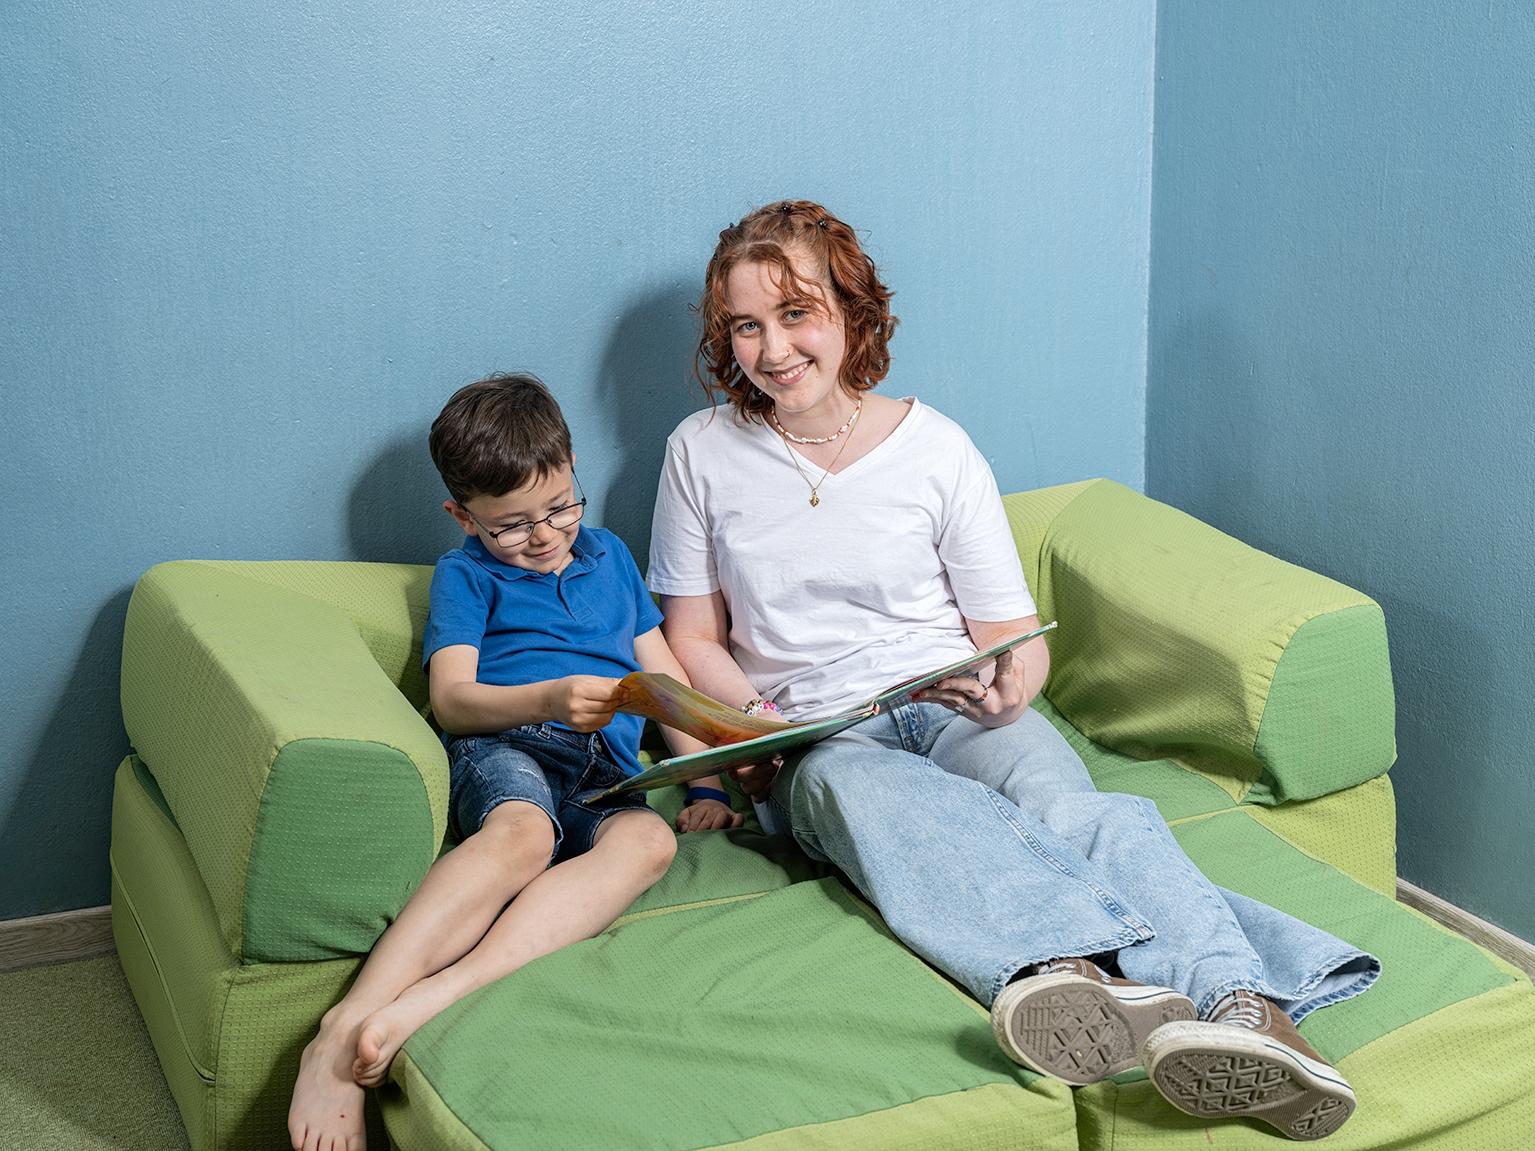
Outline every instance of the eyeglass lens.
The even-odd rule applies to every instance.
[[[581,520],[584,512],[584,500],[556,511],[543,519],[514,526],[496,534],[495,538],[504,545],[513,545],[525,543],[531,538],[537,526],[542,523],[547,523],[556,530],[562,530],[572,526]]]

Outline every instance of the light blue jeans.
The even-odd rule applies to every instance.
[[[1312,926],[1208,881],[1183,851],[1149,799],[1096,790],[1080,758],[1047,720],[1032,709],[1006,728],[986,729],[934,703],[914,703],[886,712],[816,745],[779,772],[768,807],[810,856],[836,864],[880,912],[897,937],[988,1005],[1021,968],[1050,959],[1116,953],[1124,977],[1174,989],[1190,997],[1202,1016],[1233,989],[1249,989],[1277,1002],[1297,1021],[1316,1008],[1357,995],[1379,976],[1379,960]]]

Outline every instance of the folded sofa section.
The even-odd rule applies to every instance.
[[[1054,705],[1084,734],[1111,749],[1142,759],[1172,758],[1209,775],[1236,800],[1268,804],[1327,795],[1385,773],[1395,759],[1394,704],[1383,614],[1370,598],[1333,580],[1265,554],[1187,515],[1109,480],[1082,485],[1050,518],[1040,540],[1035,594],[1042,615],[1059,619],[1047,692]]]
[[[446,758],[433,732],[376,662],[349,617],[329,603],[192,560],[158,565],[141,578],[130,601],[124,644],[121,705],[132,744],[157,781],[211,895],[227,947],[245,963],[323,959],[365,953],[421,880],[437,853],[446,822]]]

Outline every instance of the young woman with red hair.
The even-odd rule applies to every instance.
[[[1014,1060],[1077,1085],[1144,1063],[1164,1094],[1181,1108],[1204,1114],[1223,1087],[1219,1067],[1250,1059],[1262,1085],[1221,1112],[1262,1119],[1293,1138],[1317,1138],[1339,1128],[1355,1106],[1351,1088],[1293,1028],[1308,1011],[1364,991],[1380,970],[1375,958],[1284,914],[1211,884],[1182,852],[1149,799],[1096,791],[1078,755],[1029,703],[1045,683],[1050,657],[1042,639],[998,660],[991,680],[953,679],[810,749],[775,774],[771,765],[741,773],[767,822],[791,834],[809,855],[838,865],[906,944],[990,1005],[997,1041]],[[696,687],[741,707],[801,719],[859,703],[890,683],[971,654],[1038,624],[991,470],[961,427],[920,401],[873,392],[890,371],[891,295],[850,227],[816,203],[800,200],[769,204],[723,231],[706,273],[698,363],[705,388],[728,402],[687,417],[669,438],[654,520],[648,585],[662,596],[665,636]]]

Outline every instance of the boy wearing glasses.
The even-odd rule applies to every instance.
[[[462,842],[434,865],[395,922],[384,932],[347,996],[324,1016],[319,1033],[304,1051],[288,1120],[294,1149],[363,1146],[362,1088],[381,1083],[397,1050],[415,1030],[450,1004],[542,955],[601,932],[666,871],[676,849],[671,829],[635,794],[596,804],[593,795],[637,771],[641,718],[614,712],[617,680],[632,670],[660,671],[687,682],[659,629],[661,618],[625,545],[610,532],[581,524],[586,501],[576,477],[570,433],[553,395],[532,375],[493,376],[458,390],[432,425],[429,450],[451,496],[443,505],[465,531],[464,543],[437,561],[423,646],[433,713],[443,730],[450,763],[449,831]],[[685,832],[740,824],[714,778],[693,785],[676,826]],[[679,754],[703,746],[678,732],[664,732]]]

